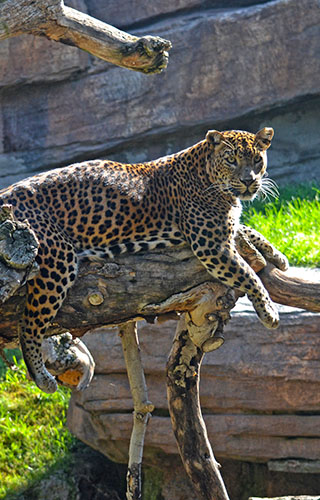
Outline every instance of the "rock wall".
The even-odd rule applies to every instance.
[[[293,457],[305,460],[319,460],[320,438],[320,382],[319,378],[320,364],[317,354],[319,343],[319,315],[303,312],[282,315],[280,328],[271,335],[258,321],[253,313],[235,313],[226,331],[226,344],[217,351],[206,355],[201,380],[201,403],[212,444],[218,457],[228,459],[234,458],[247,461],[265,462]],[[93,445],[116,461],[125,462],[127,457],[127,448],[130,436],[132,403],[120,341],[115,330],[88,333],[84,338],[96,361],[96,375],[89,388],[82,393],[73,393],[69,422],[72,431],[84,441]],[[165,367],[175,328],[175,321],[159,326],[145,324],[139,329],[143,361],[146,372],[150,398],[155,405],[156,409],[148,429],[146,445],[150,455],[148,462],[157,464],[162,452],[168,455],[177,453],[167,409],[165,375]]]
[[[255,314],[240,304],[225,332],[226,342],[220,349],[205,356],[201,376],[201,404],[211,443],[217,459],[223,463],[222,474],[233,499],[237,500],[256,494],[260,463],[264,478],[260,485],[264,484],[265,490],[259,490],[262,495],[272,491],[274,495],[294,493],[316,494],[320,479],[319,451],[320,447],[320,363],[318,353],[320,345],[319,315],[282,307],[280,327],[275,332],[269,333],[257,319]],[[86,335],[84,339],[96,361],[96,372],[90,387],[82,393],[74,393],[69,407],[68,424],[72,432],[80,439],[117,462],[126,463],[132,423],[132,403],[120,340],[115,330],[101,330]],[[144,452],[144,464],[153,466],[163,471],[162,495],[165,500],[182,500],[193,497],[181,467],[168,413],[166,395],[165,367],[176,324],[172,321],[159,325],[141,324],[139,335],[150,400],[156,405],[148,426]],[[244,478],[241,482],[236,480],[240,475]],[[250,462],[258,466],[250,469]]]
[[[270,157],[270,172],[280,183],[320,178],[319,160],[320,154],[317,125],[320,108],[320,60],[320,12],[317,0],[280,0],[257,2],[247,0],[223,1],[179,0],[175,2],[146,2],[134,0],[122,3],[120,10],[116,1],[109,1],[107,9],[103,0],[73,0],[70,5],[117,26],[137,34],[155,34],[171,40],[173,44],[168,69],[160,75],[148,76],[115,67],[74,48],[30,36],[8,39],[0,43],[0,186],[5,186],[30,174],[83,159],[102,157],[132,162],[150,159],[182,149],[201,139],[209,128],[242,128],[254,131],[264,125],[274,126],[276,133]]]

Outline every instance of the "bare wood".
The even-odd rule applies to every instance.
[[[201,348],[195,346],[189,338],[185,317],[181,317],[177,327],[176,334],[167,365],[167,392],[169,409],[172,425],[184,467],[194,486],[200,500],[228,500],[229,498],[219,470],[219,466],[214,457],[202,416],[199,397],[200,368],[204,353]]]
[[[132,394],[134,410],[133,415],[133,427],[130,441],[127,477],[127,490],[126,494],[127,500],[140,500],[142,491],[141,484],[141,472],[144,441],[147,424],[154,407],[148,399],[147,389],[140,353],[137,331],[136,322],[129,322],[119,327],[119,335],[121,339],[131,393]]]
[[[266,268],[259,272],[258,274],[264,285],[268,290],[273,301],[282,304],[307,310],[313,312],[320,312],[320,282],[313,282],[305,280],[301,278],[287,276],[287,274],[282,272],[271,264],[268,264]]]
[[[39,268],[35,261],[39,244],[35,234],[30,227],[27,222],[22,223],[14,219],[13,214],[12,207],[8,205],[3,205],[0,210],[0,302],[4,302],[18,290],[27,280],[38,273]]]
[[[168,51],[171,47],[171,43],[159,37],[147,36],[141,38],[134,36],[69,7],[65,6],[62,0],[39,0],[35,1],[29,0],[1,0],[0,5],[0,40],[23,34],[32,34],[38,36],[45,36],[52,40],[78,47],[106,61],[125,68],[146,73],[155,73],[160,72],[168,65]]]

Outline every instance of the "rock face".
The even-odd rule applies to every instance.
[[[213,450],[219,461],[240,461],[264,464],[271,470],[282,470],[273,467],[273,463],[282,463],[285,471],[293,472],[285,467],[290,458],[295,458],[296,473],[313,472],[304,476],[302,492],[317,493],[310,489],[310,477],[315,475],[320,480],[319,452],[320,448],[320,365],[318,353],[320,344],[319,315],[286,308],[282,315],[279,329],[271,333],[261,326],[254,313],[241,308],[234,315],[226,330],[226,342],[220,349],[205,356],[201,377],[201,404]],[[96,361],[96,374],[90,387],[82,393],[73,393],[68,418],[69,429],[81,440],[104,453],[114,461],[126,462],[132,423],[132,403],[120,342],[115,330],[102,331],[87,334],[84,338]],[[139,336],[150,398],[156,408],[148,427],[145,444],[144,463],[163,469],[168,475],[172,466],[180,463],[167,409],[165,373],[166,360],[171,345],[176,323],[172,321],[159,326],[141,324]],[[230,466],[221,471],[228,487]],[[171,489],[167,497],[163,491],[164,498],[174,499]]]
[[[201,403],[213,449],[219,458],[236,459],[260,462],[293,457],[305,460],[319,460],[320,440],[320,364],[318,355],[319,341],[319,315],[305,312],[284,313],[279,330],[271,334],[260,324],[253,313],[240,312],[235,314],[226,330],[226,343],[219,350],[206,355],[201,374]],[[126,461],[127,450],[131,429],[131,414],[132,404],[120,342],[115,330],[88,333],[84,338],[96,362],[96,374],[90,387],[82,393],[74,393],[69,415],[69,426],[77,436],[117,461]],[[156,408],[148,429],[146,440],[146,455],[153,464],[163,455],[178,454],[167,411],[165,367],[175,328],[175,321],[158,326],[144,324],[139,328],[143,362],[146,372],[150,398]]]
[[[283,0],[260,2],[255,5],[255,1],[205,2],[198,0],[180,0],[176,2],[124,2],[120,10],[116,1],[109,2],[106,10],[103,0],[73,0],[72,5],[105,21],[138,34],[152,33],[171,40],[173,44],[168,68],[162,75],[148,76],[114,67],[74,48],[30,36],[8,39],[0,44],[0,185],[4,186],[38,171],[84,159],[102,156],[123,161],[142,161],[177,151],[202,139],[209,128],[242,128],[254,131],[265,124],[275,127],[276,134],[270,157],[271,175],[280,181],[305,180],[309,178],[320,178],[318,164],[320,153],[316,126],[320,108],[320,82],[315,76],[320,73],[320,13],[317,0]]]

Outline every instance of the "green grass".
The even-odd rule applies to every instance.
[[[320,189],[315,185],[297,185],[280,189],[280,194],[279,199],[263,203],[259,200],[250,205],[244,206],[242,218],[243,223],[248,225],[254,228],[260,232],[279,250],[287,256],[291,265],[315,267],[320,267]]]
[[[64,425],[69,398],[69,391],[61,388],[54,394],[48,395],[42,392],[32,383],[26,379],[26,371],[23,361],[19,361],[15,370],[7,370],[0,380],[0,498],[4,498],[15,491],[22,490],[44,475],[53,465],[66,456],[75,440]]]

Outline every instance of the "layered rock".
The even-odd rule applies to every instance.
[[[75,49],[28,36],[9,39],[0,45],[1,86],[0,103],[0,173],[2,186],[41,170],[79,160],[101,156],[132,162],[150,159],[184,148],[201,139],[208,128],[245,128],[253,131],[266,123],[275,127],[276,134],[270,160],[271,172],[277,179],[298,180],[319,176],[315,167],[320,155],[315,126],[320,107],[319,80],[313,76],[320,71],[319,9],[316,0],[264,2],[253,6],[251,1],[229,3],[229,9],[221,9],[223,2],[205,3],[194,0],[182,0],[174,4],[167,2],[155,4],[147,2],[134,9],[131,4],[122,4],[121,17],[114,1],[110,5],[110,17],[102,1],[94,0],[83,2],[79,0],[74,5],[117,25],[131,25],[136,34],[152,33],[171,40],[173,44],[168,68],[162,75],[148,76],[114,67]]]
[[[285,460],[291,457],[312,461],[319,459],[320,439],[320,364],[318,355],[319,339],[319,315],[299,311],[282,313],[280,328],[271,334],[260,324],[253,313],[243,311],[235,313],[226,331],[226,343],[219,350],[206,355],[201,374],[201,403],[213,449],[218,458],[266,463],[273,460]],[[116,331],[95,331],[85,336],[86,343],[96,360],[96,374],[90,387],[83,393],[74,393],[69,412],[69,427],[79,438],[116,461],[125,462],[132,424],[132,404],[120,342]],[[155,405],[156,409],[147,431],[145,452],[146,462],[159,466],[166,461],[163,456],[178,455],[168,414],[166,396],[165,367],[175,328],[175,322],[168,322],[160,326],[143,324],[140,328],[140,340],[150,399]]]

